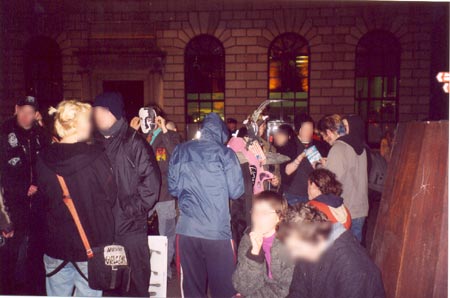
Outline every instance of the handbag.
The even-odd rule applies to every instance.
[[[128,291],[130,286],[130,275],[131,271],[129,266],[125,247],[120,245],[115,244],[91,248],[90,244],[80,220],[66,183],[62,176],[57,175],[57,178],[63,193],[63,201],[68,209],[74,221],[86,252],[88,259],[88,277],[87,279],[75,263],[73,263],[78,272],[87,280],[90,288],[97,290],[113,290],[121,287],[126,291]]]

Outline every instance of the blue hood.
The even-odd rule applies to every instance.
[[[228,130],[224,122],[217,113],[209,113],[204,119],[202,124],[201,133],[200,139],[209,140],[217,142],[221,144],[225,144],[229,137]]]

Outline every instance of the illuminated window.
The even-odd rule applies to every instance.
[[[356,53],[356,73],[355,80],[356,110],[366,122],[367,128],[368,143],[374,145],[379,142],[387,130],[393,130],[398,120],[398,88],[400,68],[400,57],[401,51],[400,44],[392,33],[380,30],[376,30],[365,34],[360,40],[357,46]]]
[[[269,77],[268,81],[269,95],[269,99],[283,99],[278,103],[271,103],[269,113],[277,117],[281,117],[287,121],[292,121],[294,116],[299,113],[308,112],[309,84],[309,48],[307,40],[295,33],[284,33],[275,38],[270,45],[268,57],[268,71]]]
[[[55,105],[63,99],[62,72],[62,63],[61,52],[58,44],[50,38],[46,37],[37,37],[29,41],[26,45],[24,51],[24,67],[26,94],[35,96],[39,102],[42,111],[46,110],[51,105]],[[47,113],[42,113],[45,117]]]
[[[201,122],[206,115],[211,112],[218,113],[223,119],[224,115],[225,68],[225,62],[224,49],[222,43],[215,37],[208,35],[199,35],[191,40],[186,47],[185,56],[185,83],[186,115],[186,123],[196,123]]]

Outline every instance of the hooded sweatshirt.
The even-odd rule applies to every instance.
[[[117,193],[112,171],[107,155],[99,147],[85,143],[65,144],[56,144],[51,145],[41,152],[37,162],[38,186],[44,197],[46,226],[44,231],[45,253],[51,257],[72,262],[87,261],[86,253],[72,216],[63,201],[62,191],[57,179],[57,174],[64,178],[78,214],[91,246],[96,247],[102,245],[112,244],[114,235],[114,224],[112,208],[116,199]]]
[[[180,144],[176,147],[170,160],[168,181],[169,191],[171,195],[178,198],[178,205],[181,212],[177,226],[177,234],[213,240],[224,240],[232,238],[230,224],[229,199],[238,199],[244,192],[244,186],[241,168],[236,154],[224,145],[228,138],[228,131],[226,125],[216,113],[210,113],[205,118],[202,126],[200,139]]]
[[[308,204],[313,206],[322,212],[327,216],[328,220],[334,223],[340,223],[348,230],[351,226],[351,218],[350,213],[345,206],[341,197],[331,194],[323,194],[309,201]]]
[[[351,115],[346,118],[348,123],[349,129],[349,133],[338,139],[346,143],[352,147],[357,155],[361,155],[364,151],[365,147],[364,124],[364,123],[361,117],[357,115]]]
[[[343,191],[342,195],[345,206],[349,209],[352,219],[367,216],[369,207],[368,200],[368,187],[367,156],[364,143],[364,123],[358,115],[354,117],[349,117],[349,134],[337,139],[330,150],[326,164],[326,168],[335,173],[337,178],[343,184]]]

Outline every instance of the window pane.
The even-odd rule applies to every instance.
[[[359,98],[367,98],[368,96],[368,78],[366,77],[356,78],[356,97]]]
[[[269,94],[269,98],[272,99],[281,99],[282,93],[280,92],[270,92]]]
[[[356,66],[355,91],[356,101],[355,106],[360,115],[367,123],[368,142],[373,144],[378,143],[385,130],[384,127],[398,121],[397,116],[398,94],[398,81],[400,69],[400,54],[401,50],[399,42],[393,34],[387,31],[381,30],[374,30],[364,35],[359,42],[356,51]]]
[[[360,116],[361,116],[363,120],[367,121],[368,119],[368,101],[366,100],[360,100],[359,103],[357,111],[359,110]]]
[[[213,109],[212,111],[220,115],[222,119],[223,117],[224,119],[224,102],[222,101],[220,102],[213,102]]]
[[[268,60],[269,66],[269,81],[268,79],[269,98],[274,99],[279,99],[294,100],[299,99],[307,103],[309,87],[309,47],[307,41],[299,35],[294,33],[286,33],[275,38],[270,47]],[[294,105],[288,107],[282,103],[283,110],[282,113],[295,115]]]
[[[213,93],[212,95],[212,99],[215,100],[224,100],[224,93]]]
[[[198,122],[199,114],[199,104],[196,102],[189,102],[188,104],[187,119],[188,117],[187,122],[189,123]]]
[[[382,121],[384,121],[395,122],[396,118],[396,102],[394,101],[383,101],[382,110],[382,114],[381,112],[382,117]]]
[[[370,80],[370,97],[375,98],[380,98],[382,97],[382,93],[383,79],[382,77],[372,77]]]
[[[395,77],[384,77],[384,94],[383,92],[384,97],[389,97],[394,98],[396,97],[397,85],[397,78]]]
[[[377,122],[381,120],[381,115],[382,101],[378,100],[371,100],[369,103],[368,120],[373,122]]]
[[[199,97],[200,96],[196,93],[188,93],[187,95],[187,99],[190,100],[197,100]]]
[[[211,100],[212,95],[210,94],[212,93],[201,93],[200,96],[200,100]]]
[[[186,95],[186,100],[188,104],[188,114],[186,118],[187,123],[198,122],[203,120],[204,116],[212,111],[212,100],[220,100],[223,104],[225,87],[225,67],[224,50],[222,44],[217,38],[207,35],[199,35],[191,40],[186,47],[185,56],[185,73]],[[217,110],[223,115],[223,107]],[[199,101],[195,103],[189,103],[192,101]]]

